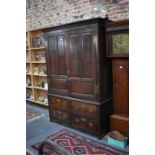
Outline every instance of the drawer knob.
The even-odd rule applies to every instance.
[[[80,119],[84,122],[88,121],[84,118]]]
[[[61,114],[61,111],[58,111],[58,114]]]
[[[60,101],[60,99],[55,100],[59,103]]]
[[[93,123],[89,122],[88,126],[89,124],[89,127],[91,127],[93,126]]]
[[[123,66],[121,65],[118,67],[121,69],[123,69]]]

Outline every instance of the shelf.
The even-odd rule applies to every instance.
[[[30,86],[26,86],[26,88],[28,88],[32,89],[34,87]]]
[[[33,87],[36,89],[47,91],[48,91],[48,89],[37,87]]]
[[[29,63],[31,62],[27,62],[25,63]]]
[[[34,100],[32,99],[25,99],[28,101],[34,102]]]
[[[48,104],[42,103],[38,101],[35,101],[30,99],[26,99],[26,101],[29,101],[40,105],[48,107]]]
[[[32,61],[32,63],[47,63],[44,61]]]
[[[26,73],[26,75],[31,75],[31,73]]]
[[[42,103],[38,101],[33,101],[36,103],[40,105],[47,106],[48,106],[48,104]]]
[[[31,75],[38,76],[47,77],[47,75],[41,75],[37,74],[33,74]]]
[[[38,47],[34,48],[30,48],[30,50],[34,50],[45,49],[45,47]]]

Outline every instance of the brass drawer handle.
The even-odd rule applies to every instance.
[[[84,122],[88,121],[84,118],[80,119]]]
[[[58,110],[58,114],[61,114],[63,112],[59,111]]]
[[[84,108],[87,106],[83,104],[80,106]]]

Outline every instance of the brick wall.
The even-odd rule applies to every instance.
[[[26,26],[27,30],[30,30],[36,28],[50,26],[54,26],[58,25],[75,21],[87,19],[97,17],[102,17],[104,18],[106,14],[108,15],[109,19],[113,20],[117,20],[128,19],[128,10],[129,12],[128,5],[129,4],[128,0],[27,0],[26,3]]]

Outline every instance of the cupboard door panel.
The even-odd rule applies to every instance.
[[[69,47],[70,51],[69,55],[70,65],[70,76],[73,77],[79,77],[80,75],[80,70],[81,66],[80,65],[80,61],[79,57],[81,52],[81,37],[78,35],[71,35],[70,38],[70,43]]]
[[[76,30],[75,32],[71,32],[73,33],[69,35],[70,44],[69,47],[69,51],[70,69],[70,76],[73,77],[90,78],[92,77],[92,65],[93,67],[92,60],[92,53],[93,49],[92,44],[93,43],[92,36],[92,32],[81,32],[81,34],[76,34]]]
[[[48,77],[49,87],[49,91],[50,93],[63,94],[67,94],[68,92],[67,83],[68,79],[67,81],[66,64],[66,57],[65,50],[66,52],[65,41],[65,34],[63,33],[57,33],[59,34],[54,33],[47,37],[48,43],[48,48],[47,59],[48,73],[49,79]]]
[[[71,81],[71,93],[85,94],[92,95],[93,93],[93,87],[92,82],[82,81]]]
[[[61,75],[65,75],[66,73],[66,71],[65,64],[66,66],[65,61],[65,53],[64,40],[64,36],[59,36],[57,37],[58,49],[58,62],[59,74]]]
[[[85,28],[81,29],[78,29],[70,31],[69,31],[68,35],[69,45],[69,60],[70,64],[69,69],[70,73],[69,74],[69,82],[70,94],[75,97],[92,98],[90,99],[95,98],[96,92],[96,66],[96,42],[93,41],[94,35],[95,37],[95,32],[93,28]]]
[[[113,87],[114,103],[114,112],[117,113],[121,113],[128,114],[129,112],[129,67],[128,60],[113,60]]]
[[[52,93],[56,94],[65,95],[66,94],[67,95],[68,94],[67,81],[64,77],[64,79],[62,78],[49,78],[48,82],[49,80],[48,84],[49,82],[49,93],[51,93],[52,95]]]
[[[93,77],[92,76],[92,46],[91,48],[92,44],[92,35],[89,33],[83,33],[82,36],[82,77],[89,78]]]
[[[48,54],[49,60],[48,65],[49,63],[49,69],[50,67],[49,73],[52,74],[65,75],[66,73],[65,55],[64,36],[65,35],[55,35],[57,36],[52,36],[49,38],[48,39],[48,45],[49,49]]]
[[[67,89],[66,86],[66,81],[67,80],[63,79],[52,78],[51,81],[51,87],[57,89],[61,89],[66,90]]]
[[[48,38],[48,49],[49,47],[48,52],[48,59],[49,61],[48,60],[49,70],[49,74],[56,74],[57,72],[58,67],[57,62],[57,41],[55,36],[51,36],[53,37]]]

